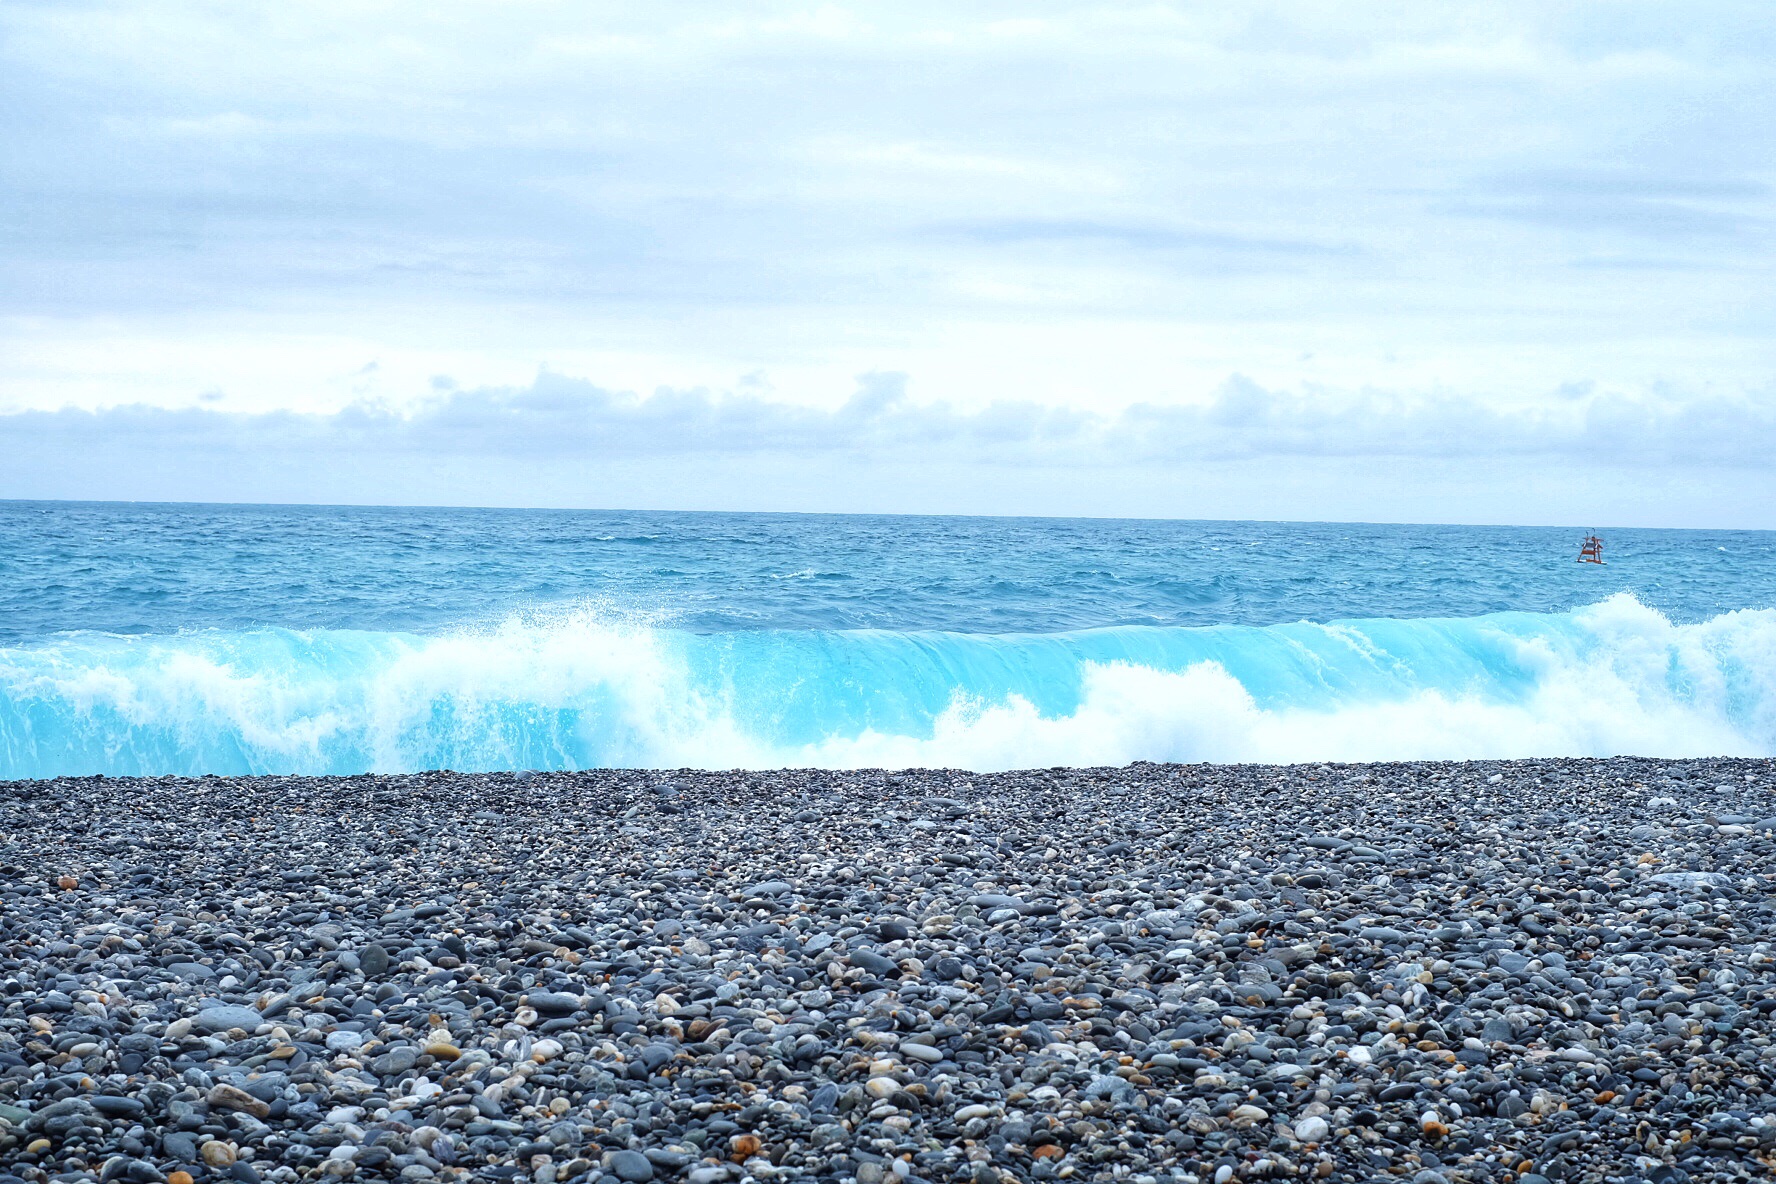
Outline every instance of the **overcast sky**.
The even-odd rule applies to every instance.
[[[101,3],[12,1],[0,21],[0,496],[91,497],[1386,519],[1776,527],[1775,28],[1766,3],[833,4]]]

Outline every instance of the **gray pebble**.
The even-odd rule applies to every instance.
[[[762,1158],[796,1179],[993,1184],[1052,1179],[1213,1180],[1222,1166],[1271,1164],[1251,1178],[1486,1180],[1525,1160],[1561,1181],[1732,1179],[1737,1164],[1776,1153],[1775,1103],[1757,1072],[1776,1033],[1776,896],[1768,762],[1623,760],[1277,767],[1143,766],[1016,773],[782,771],[673,774],[672,793],[642,773],[167,780],[73,780],[0,787],[0,1159],[58,1178],[154,1179],[178,1166],[206,1180],[442,1179],[735,1182]],[[173,873],[151,853],[176,847],[185,859]],[[23,1150],[40,1137],[54,1152],[39,1163]]]
[[[653,1165],[646,1156],[639,1152],[631,1150],[619,1150],[610,1154],[606,1160],[606,1165],[617,1178],[627,1184],[641,1184],[654,1178],[655,1170]]]

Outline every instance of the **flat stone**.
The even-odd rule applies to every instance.
[[[1396,928],[1383,926],[1371,926],[1360,929],[1358,936],[1362,939],[1388,945],[1403,945],[1411,941],[1411,936],[1405,932]]]
[[[584,1005],[585,1000],[581,996],[564,992],[532,991],[526,997],[527,1003],[541,1015],[559,1017],[569,1016],[580,1010]]]
[[[347,1029],[341,1029],[330,1033],[326,1036],[325,1045],[328,1050],[336,1052],[354,1053],[366,1042],[363,1033]]]
[[[1018,897],[1004,894],[985,893],[974,895],[967,902],[984,911],[1007,909],[1021,911],[1027,907],[1025,901]]]
[[[396,1076],[408,1072],[414,1068],[421,1054],[418,1048],[411,1046],[398,1046],[375,1058],[371,1064],[372,1070],[380,1076]]]
[[[1730,888],[1731,882],[1727,876],[1711,872],[1686,871],[1678,872],[1658,873],[1648,877],[1651,882],[1680,890],[1717,889]]]
[[[628,1184],[643,1184],[654,1179],[655,1167],[644,1154],[631,1150],[618,1150],[608,1154],[605,1159],[605,1165],[618,1179]]]
[[[221,1109],[232,1110],[250,1114],[257,1118],[264,1118],[270,1113],[268,1104],[237,1087],[226,1083],[219,1083],[211,1088],[206,1099],[211,1107]]]
[[[866,949],[851,950],[847,957],[851,964],[873,974],[883,975],[898,971],[898,963],[874,950]]]
[[[264,1021],[260,1013],[252,1008],[235,1005],[218,1004],[204,1006],[192,1019],[192,1025],[195,1030],[208,1033],[219,1033],[238,1028],[250,1033]]]

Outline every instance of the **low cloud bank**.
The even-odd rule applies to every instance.
[[[1766,464],[1776,447],[1776,399],[1767,393],[1727,396],[1599,393],[1572,387],[1535,404],[1507,405],[1465,397],[1416,397],[1378,392],[1275,391],[1235,376],[1204,402],[1185,405],[1136,404],[1107,414],[1008,400],[975,411],[912,400],[901,374],[865,375],[852,397],[834,409],[813,408],[746,395],[664,390],[645,396],[608,390],[581,379],[545,373],[528,387],[448,391],[408,409],[360,403],[328,415],[281,411],[258,414],[128,405],[93,411],[70,409],[0,414],[0,448],[18,449],[146,449],[195,453],[621,459],[697,454],[903,457],[1004,465],[1168,465],[1278,457],[1399,457],[1420,459],[1559,456],[1578,464],[1614,463],[1746,466]]]

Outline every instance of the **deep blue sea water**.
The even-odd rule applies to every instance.
[[[86,773],[329,772],[596,766],[944,765],[976,768],[1162,760],[1308,760],[1604,754],[1770,754],[1776,751],[1776,533],[1606,530],[1607,566],[1574,563],[1582,530],[1321,524],[0,502],[0,778]]]

